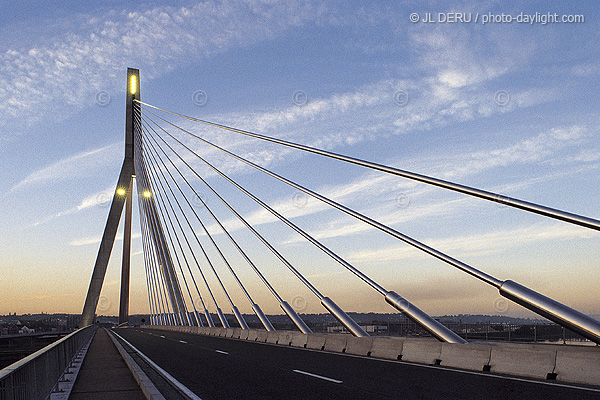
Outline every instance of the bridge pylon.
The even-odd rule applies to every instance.
[[[133,179],[135,175],[134,150],[134,137],[135,113],[139,113],[139,109],[134,103],[134,99],[139,96],[140,82],[138,69],[127,68],[127,77],[126,119],[125,138],[125,152],[124,159],[115,190],[94,268],[80,321],[80,327],[84,327],[94,323],[95,314],[107,267],[113,247],[123,208],[127,204],[126,211],[123,244],[123,253],[119,318],[119,324],[124,323],[128,321],[129,292],[130,256]]]
[[[131,229],[133,194],[134,187],[133,182],[136,177],[136,169],[140,169],[138,178],[138,189],[147,183],[146,171],[144,167],[142,154],[135,154],[142,152],[141,143],[137,135],[141,129],[141,115],[140,106],[136,101],[140,102],[140,78],[138,69],[128,68],[127,73],[126,117],[125,136],[125,152],[124,159],[112,200],[111,206],[93,271],[80,322],[80,327],[84,327],[94,323],[95,315],[105,275],[124,206],[126,210],[125,215],[119,315],[119,324],[128,323],[129,306]],[[156,221],[151,234],[154,244],[161,255],[163,272],[168,276],[173,276],[174,272],[172,262],[160,222]],[[183,303],[181,293],[176,282],[172,282],[169,288],[170,299],[176,315],[180,314]],[[145,199],[143,212],[147,215],[155,212],[154,198]]]

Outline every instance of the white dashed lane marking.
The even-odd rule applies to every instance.
[[[340,384],[344,382],[343,381],[319,375],[304,371],[298,370],[293,370],[293,372],[299,373],[305,375],[324,380],[331,382]]]

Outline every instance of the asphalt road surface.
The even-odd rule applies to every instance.
[[[424,366],[398,361],[390,361],[231,339],[163,331],[129,328],[115,330],[123,337],[204,400],[223,399],[304,399],[425,399],[506,399],[541,400],[564,399],[572,400],[585,399],[600,399],[600,390],[550,382],[511,378],[487,373],[467,372],[436,366]]]

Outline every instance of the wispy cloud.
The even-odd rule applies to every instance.
[[[46,217],[34,223],[33,226],[38,226],[44,224],[62,217],[75,214],[81,211],[89,208],[95,206],[109,206],[114,192],[114,188],[110,187],[102,191],[96,193],[85,198],[81,201],[79,205]]]
[[[157,77],[179,66],[186,65],[194,58],[208,57],[239,45],[246,45],[271,39],[291,27],[301,26],[308,21],[325,21],[326,6],[320,4],[271,2],[248,0],[242,1],[201,2],[185,7],[160,6],[133,11],[118,9],[103,12],[101,16],[80,14],[73,17],[66,35],[61,31],[60,36],[45,38],[41,44],[22,48],[15,46],[0,50],[0,125],[14,118],[31,124],[41,120],[63,118],[84,106],[93,104],[95,96],[100,90],[115,93],[125,67],[135,65],[143,69],[144,79]]]
[[[81,238],[72,240],[69,244],[69,245],[74,246],[80,246],[95,245],[100,243],[101,241],[101,237],[87,237],[85,238]],[[132,239],[137,239],[141,238],[141,233],[132,233]],[[115,238],[115,240],[119,240],[119,241],[123,240],[123,235],[121,234],[117,234]]]
[[[110,165],[118,165],[119,160],[122,156],[119,151],[122,147],[122,143],[116,143],[111,145],[79,153],[32,172],[11,188],[9,193],[34,186],[71,179],[78,177],[87,176],[90,172],[102,167]]]
[[[494,100],[496,91],[476,85],[459,88],[445,87],[454,94],[440,94],[440,86],[429,77],[418,80],[388,79],[366,85],[353,91],[316,99],[301,107],[292,106],[275,111],[242,114],[234,113],[215,115],[208,117],[212,121],[242,129],[267,134],[319,148],[334,149],[342,145],[354,145],[395,135],[406,135],[452,124],[487,118],[496,114],[508,113],[554,100],[555,96],[553,89],[533,88],[511,92],[509,104],[501,107]],[[265,145],[264,142],[195,123],[173,120],[185,129],[242,157],[266,167],[287,163],[302,156],[298,151],[274,145]],[[250,172],[251,168],[209,146],[163,123],[164,127],[203,157],[230,175]],[[538,150],[554,146],[559,142],[567,143],[559,131],[531,139],[534,143],[520,143],[505,152],[516,152],[519,145],[538,146]],[[194,167],[205,168],[177,144],[173,145]],[[498,154],[494,157],[497,163],[511,163],[516,155]],[[409,97],[408,103],[401,106],[395,101],[399,92]],[[480,152],[472,156],[487,159],[488,153]],[[574,126],[563,129],[587,130],[586,126]],[[535,149],[526,148],[519,151],[532,155]]]
[[[568,164],[570,169],[496,187],[484,188],[500,193],[505,193],[523,189],[532,185],[578,173],[584,169],[594,168],[595,153],[588,153],[586,160],[592,162],[587,166],[581,166],[579,158],[568,160],[559,156],[565,148],[572,147],[578,148],[583,143],[593,142],[597,133],[577,124],[568,127],[552,128],[504,147],[454,154],[450,157],[436,155],[429,164],[428,173],[436,177],[461,181],[468,177],[489,171],[499,167],[542,163],[559,159]],[[466,197],[453,200],[425,200],[426,196],[431,194],[436,189],[394,176],[375,172],[368,172],[351,182],[324,186],[315,189],[319,194],[351,207],[357,207],[363,213],[374,216],[390,225],[394,225],[425,218],[456,214],[468,206],[470,198]],[[329,209],[324,203],[305,194],[300,192],[269,205],[286,217],[291,219],[313,215]],[[317,239],[334,238],[364,232],[372,228],[367,225],[357,221],[348,222],[347,217],[336,220],[322,220],[320,229],[311,231],[311,235]],[[277,218],[262,208],[245,217],[254,226],[276,222]],[[243,224],[234,219],[230,219],[225,223],[229,230],[243,229]],[[289,244],[303,241],[299,236],[295,235],[283,242]],[[414,160],[406,159],[393,164],[408,165],[415,164]],[[420,203],[420,207],[407,207],[402,201]],[[220,233],[215,225],[210,227],[211,233]],[[371,204],[370,209],[364,210],[364,204]]]
[[[529,227],[491,232],[489,233],[455,237],[443,239],[427,239],[423,242],[433,247],[460,257],[469,257],[496,254],[514,247],[516,243],[522,245],[545,241],[581,239],[589,239],[595,236],[594,232],[577,227],[561,225],[547,226],[534,225]],[[395,261],[414,257],[418,254],[413,249],[403,245],[383,248],[357,251],[349,254],[347,259],[352,262],[384,262]],[[507,238],[513,239],[518,238],[518,242]]]
[[[449,178],[462,177],[482,172],[493,168],[512,165],[534,163],[550,159],[556,159],[561,150],[565,148],[577,148],[583,143],[591,142],[598,133],[597,129],[591,130],[584,126],[578,125],[565,126],[567,127],[553,128],[503,148],[489,149],[453,157],[454,165],[450,167],[449,159],[442,159],[442,165],[437,168],[444,177]]]

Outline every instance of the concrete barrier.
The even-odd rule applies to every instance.
[[[290,346],[297,347],[306,347],[308,336],[309,335],[299,332],[293,332],[291,341],[290,342]]]
[[[234,328],[233,333],[231,337],[235,339],[239,339],[242,329],[240,328]]]
[[[212,336],[219,336],[220,332],[222,328],[218,327],[211,327],[209,331],[209,335]]]
[[[324,334],[317,334],[311,333],[307,335],[306,349],[307,348],[312,349],[323,350],[325,345],[326,336],[328,335]]]
[[[291,344],[293,335],[295,333],[292,331],[278,331],[278,339],[277,343],[281,345],[288,346]]]
[[[269,331],[268,333],[267,331],[267,336],[265,341],[266,343],[277,344],[279,339],[279,332],[277,331]]]
[[[342,353],[345,352],[347,340],[350,335],[344,334],[328,334],[325,339],[325,343],[323,349],[327,351],[338,352]]]
[[[233,337],[234,332],[234,328],[227,328],[225,331],[224,337],[230,338]]]
[[[408,339],[404,341],[401,360],[431,365],[435,365],[440,363],[440,360],[442,348],[442,343],[435,339]]]
[[[210,327],[201,327],[200,329],[199,327],[198,333],[202,335],[209,335],[210,333]]]
[[[256,341],[258,338],[258,331],[256,330],[248,330],[248,334],[246,340],[252,341]]]
[[[498,373],[538,378],[539,379],[546,379],[548,375],[554,372],[555,363],[557,351],[553,350],[536,349],[512,347],[507,347],[500,345],[496,346],[492,346],[490,361],[490,371],[494,373]]]
[[[594,351],[586,351],[558,350],[556,358],[556,363],[554,372],[558,381],[569,382],[599,386],[600,384],[600,352]]]
[[[256,331],[258,332],[256,341],[261,342],[265,342],[267,338],[268,331],[264,330],[260,330]]]
[[[345,353],[356,355],[366,356],[370,355],[371,350],[373,343],[373,337],[359,337],[349,336],[347,339]]]
[[[476,371],[483,371],[485,366],[489,365],[492,346],[487,344],[464,344],[442,343],[441,356],[440,355],[441,365],[446,366]]]
[[[403,340],[399,338],[379,337],[372,337],[372,346],[369,355],[373,357],[380,358],[396,360],[401,356],[403,348]]]
[[[247,329],[242,329],[239,335],[239,339],[243,340],[247,340],[248,338],[249,330]]]

